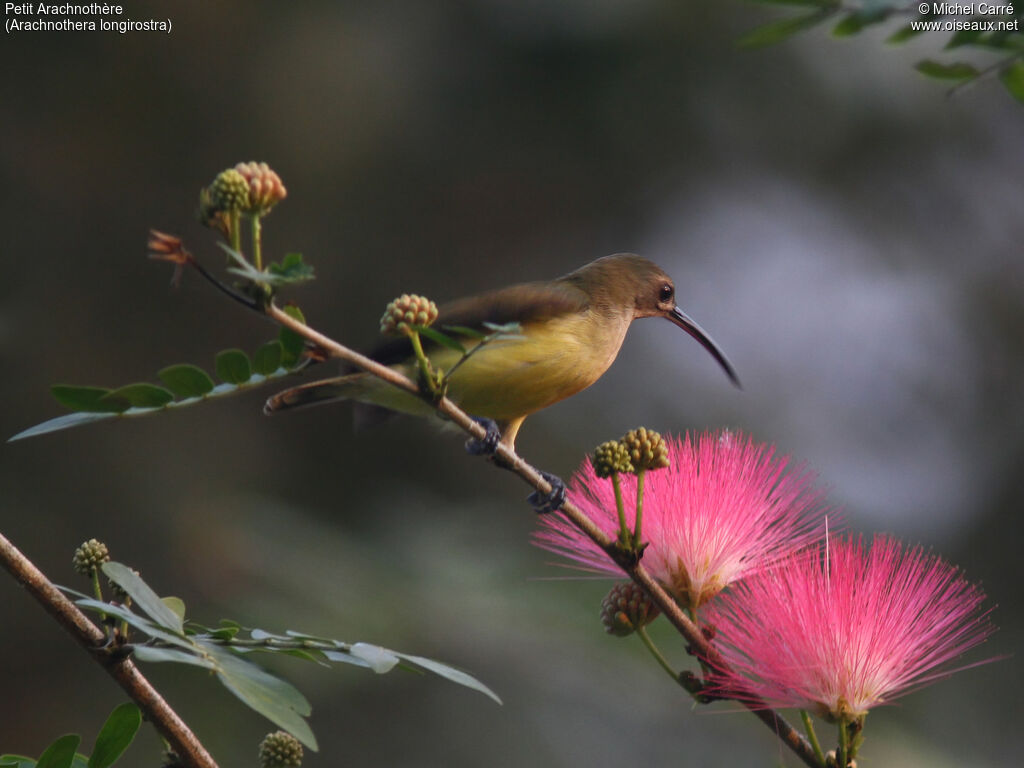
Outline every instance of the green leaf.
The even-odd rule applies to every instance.
[[[201,397],[209,393],[214,387],[214,382],[206,372],[197,366],[189,364],[179,364],[164,368],[158,372],[158,376],[165,385],[179,398]]]
[[[34,759],[23,756],[11,754],[0,755],[0,768],[34,768],[36,762]]]
[[[57,739],[48,746],[36,763],[36,768],[71,768],[77,747],[80,741],[80,736],[76,734],[67,734]]]
[[[1017,59],[1001,72],[1000,79],[1008,91],[1019,101],[1024,102],[1024,61]]]
[[[305,347],[305,338],[288,328],[282,327],[279,332],[279,340],[282,346],[282,357],[281,364],[288,369],[292,369],[301,361]],[[282,311],[301,323],[306,324],[303,314],[296,305],[285,305]]]
[[[757,28],[748,33],[739,39],[738,46],[749,49],[765,47],[779,42],[793,35],[811,28],[821,23],[835,13],[831,8],[816,11],[802,15],[779,20]]]
[[[183,624],[185,620],[186,610],[185,604],[182,599],[174,596],[166,596],[161,598],[161,600],[179,619]]]
[[[136,383],[123,386],[103,396],[102,401],[121,402],[128,402],[132,408],[161,408],[175,399],[172,392],[159,386],[147,383]]]
[[[913,38],[925,32],[923,28],[915,28],[909,24],[898,30],[887,38],[886,42],[895,45],[904,43]]]
[[[174,631],[161,626],[151,620],[124,607],[89,598],[75,600],[76,605],[85,610],[112,616],[127,623],[136,629],[145,634],[169,644],[183,647],[189,650],[194,649],[195,645],[189,638],[174,633]]]
[[[131,405],[127,401],[117,402],[106,398],[111,394],[112,390],[104,388],[88,386],[62,385],[53,385],[50,392],[62,405],[75,411],[90,412],[116,413],[126,410]]]
[[[261,346],[256,352],[253,357],[253,366],[256,372],[265,376],[273,373],[280,368],[283,355],[283,346],[279,340],[273,340]]]
[[[483,693],[496,702],[502,704],[501,699],[488,687],[472,676],[450,666],[428,658],[395,652],[392,652],[397,656],[416,665],[458,684]]]
[[[129,702],[120,705],[113,710],[103,726],[96,740],[92,755],[88,758],[87,768],[108,768],[115,763],[132,742],[141,724],[142,718],[139,708],[133,703]]]
[[[162,663],[160,662],[181,663],[197,666],[212,670],[216,668],[216,663],[202,656],[192,652],[176,649],[143,645],[135,645],[132,650],[135,658],[140,661]]]
[[[242,628],[238,623],[230,620],[222,619],[218,628],[206,628],[208,633],[212,638],[222,640],[229,640],[236,636]]]
[[[322,651],[325,658],[332,662],[345,663],[368,669],[372,669],[371,665],[366,661],[353,655],[347,651],[337,650],[333,651],[329,650]]]
[[[946,49],[952,49],[966,45],[970,45],[976,43],[984,32],[980,29],[976,30],[969,29],[967,30],[958,30],[951,35],[950,39],[945,46]]]
[[[368,643],[357,642],[351,645],[350,650],[351,655],[366,662],[374,672],[380,674],[387,673],[398,664],[399,658],[394,652]]]
[[[847,37],[857,34],[867,26],[884,21],[891,14],[891,9],[881,8],[863,9],[852,12],[843,19],[833,28],[832,33],[834,37]]]
[[[297,738],[301,742],[312,750],[317,751],[317,743],[312,731],[304,718],[311,713],[310,705],[303,695],[289,683],[270,674],[258,667],[214,645],[203,644],[204,649],[213,657],[217,665],[216,672],[223,685],[245,704]]]
[[[929,59],[918,61],[915,67],[919,72],[928,77],[945,80],[965,80],[975,77],[979,74],[977,69],[971,65],[960,62],[949,64],[944,64]]]
[[[42,435],[118,416],[120,414],[108,412],[78,412],[54,418],[41,423],[20,432],[8,439],[9,442]]]
[[[156,593],[141,577],[129,568],[121,563],[111,561],[103,564],[101,568],[106,575],[123,589],[133,600],[140,609],[158,624],[179,634],[183,633],[183,621]]]
[[[420,334],[443,346],[464,354],[466,350],[458,341],[433,328],[424,326],[413,326]]]
[[[215,370],[218,377],[228,383],[237,385],[247,382],[252,376],[251,364],[247,355],[241,349],[228,349],[217,354],[215,361]]]
[[[305,263],[301,254],[297,253],[288,253],[280,263],[272,263],[268,265],[267,272],[273,277],[269,281],[272,285],[293,284],[308,281],[315,278],[313,266]]]

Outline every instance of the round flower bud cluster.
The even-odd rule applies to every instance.
[[[303,748],[299,741],[289,733],[280,730],[269,734],[263,739],[259,746],[259,760],[262,768],[298,768],[301,764],[303,756]]]
[[[631,462],[637,472],[665,468],[670,466],[667,446],[661,435],[657,432],[641,427],[627,433],[621,440],[627,451]]]
[[[110,560],[109,552],[105,544],[94,538],[85,542],[75,550],[73,558],[73,566],[76,572],[88,577],[105,562]]]
[[[380,321],[380,330],[383,335],[394,335],[407,332],[411,326],[429,326],[437,319],[438,311],[435,303],[424,297],[416,295],[404,294],[389,303]]]
[[[248,194],[246,207],[250,212],[265,213],[287,196],[287,191],[277,173],[272,170],[265,162],[237,163],[234,169],[244,178],[248,187]]]
[[[658,607],[652,603],[647,594],[635,582],[629,581],[615,585],[601,602],[601,621],[608,633],[620,637],[627,636],[650,623],[661,613]]]
[[[597,478],[607,478],[616,473],[634,473],[634,468],[630,460],[628,449],[620,441],[612,440],[599,445],[595,450],[592,462]]]
[[[231,168],[223,171],[216,176],[209,188],[209,193],[205,200],[201,194],[201,207],[205,202],[212,211],[239,211],[248,208],[250,190],[248,181],[238,170]]]

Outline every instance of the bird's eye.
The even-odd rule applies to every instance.
[[[659,302],[663,303],[672,300],[674,292],[673,286],[669,284],[665,284],[660,288],[659,295]]]

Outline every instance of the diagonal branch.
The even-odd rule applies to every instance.
[[[43,607],[119,684],[168,743],[183,765],[189,768],[217,768],[217,764],[184,722],[140,672],[131,660],[107,651],[105,634],[95,625],[29,560],[0,532],[0,559],[6,569]]]
[[[577,507],[567,499],[559,509],[570,521],[608,554],[632,580],[641,586],[690,645],[694,654],[716,669],[724,670],[726,666],[717,652],[700,630],[661,586],[638,562],[631,561],[616,544]],[[422,394],[416,383],[403,375],[341,344],[293,318],[271,303],[266,309],[266,314],[275,321],[301,335],[332,356],[353,364],[401,389],[416,395]],[[821,764],[807,740],[780,715],[759,699],[745,697],[739,701],[771,729],[808,767],[821,768]],[[537,470],[504,444],[499,444],[495,452],[505,466],[543,494],[551,493],[552,488]],[[487,431],[445,396],[435,404],[436,410],[473,437],[483,440]]]

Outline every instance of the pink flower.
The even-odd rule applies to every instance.
[[[643,538],[649,542],[641,563],[685,606],[696,609],[737,579],[761,571],[775,561],[813,543],[824,531],[823,493],[811,487],[815,475],[800,466],[787,471],[788,457],[777,458],[772,447],[758,444],[739,433],[726,431],[668,439],[670,467],[646,473],[643,511]],[[621,576],[621,571],[606,554],[560,515],[542,516],[540,529],[533,538],[537,545],[570,558],[582,569]],[[612,481],[597,478],[589,459],[571,482],[569,498],[613,539],[619,529]],[[622,474],[621,481],[628,522],[632,525],[635,514],[636,477]]]
[[[736,585],[709,609],[704,618],[717,629],[716,646],[731,671],[716,686],[736,696],[755,695],[773,707],[796,707],[812,710],[830,719],[849,722],[866,714],[869,709],[953,673],[946,664],[988,637],[994,630],[980,606],[985,596],[980,589],[966,582],[956,568],[918,548],[904,550],[898,542],[885,536],[876,536],[869,550],[860,537],[847,542],[838,539],[795,556]]]

